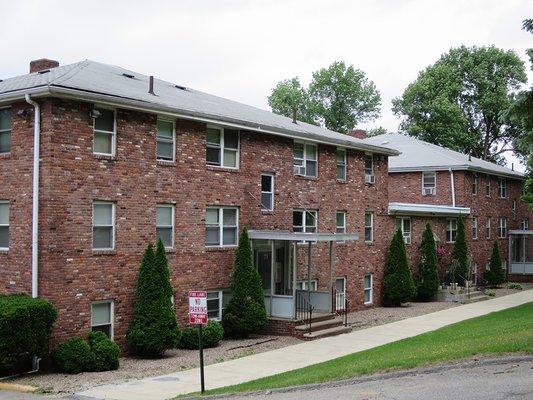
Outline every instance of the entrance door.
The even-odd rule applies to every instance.
[[[265,295],[271,295],[271,282],[272,260],[272,253],[270,249],[266,250],[257,250],[256,254],[257,260],[256,264],[262,281],[263,290]]]
[[[344,310],[345,308],[345,293],[346,279],[343,277],[335,279],[335,283],[336,297],[335,295],[336,309],[337,311]]]

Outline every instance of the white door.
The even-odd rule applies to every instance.
[[[344,310],[345,308],[345,298],[346,282],[346,278],[343,277],[335,279],[335,284],[336,294],[335,298],[336,304],[336,309],[337,311]]]

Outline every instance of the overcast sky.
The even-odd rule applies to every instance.
[[[3,56],[0,65],[0,79],[27,73],[29,60],[45,57],[58,60],[62,65],[86,59],[117,65],[173,82],[266,109],[268,96],[278,80],[298,76],[305,85],[310,81],[312,72],[337,60],[342,60],[364,71],[376,84],[382,95],[382,117],[369,126],[382,126],[391,131],[397,131],[399,121],[391,112],[391,99],[401,95],[406,86],[416,78],[419,71],[436,61],[438,57],[452,47],[462,45],[494,45],[506,49],[513,49],[526,62],[525,49],[533,46],[533,36],[521,30],[522,19],[533,17],[533,0],[445,0],[437,1],[421,0],[315,1],[311,0],[225,1],[133,1],[12,1],[2,0],[2,16],[0,24],[0,41]]]

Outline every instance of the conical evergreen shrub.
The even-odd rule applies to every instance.
[[[456,282],[463,286],[465,285],[465,279],[467,274],[468,262],[468,250],[467,246],[465,229],[464,216],[459,216],[457,223],[457,234],[455,243],[453,248],[452,255],[452,260],[454,259],[458,261],[457,269],[456,267],[455,272],[455,278]]]
[[[423,234],[420,252],[420,259],[418,267],[418,275],[416,280],[417,284],[417,298],[423,301],[429,301],[435,296],[438,290],[439,283],[437,269],[437,255],[436,246],[433,233],[430,224],[428,223]]]
[[[485,273],[485,278],[489,284],[493,287],[495,287],[505,282],[505,272],[502,266],[502,262],[499,247],[497,241],[494,241],[493,246],[492,253],[489,264],[489,269]]]
[[[402,231],[398,229],[393,238],[390,247],[388,251],[384,277],[383,286],[383,297],[385,305],[394,306],[398,306],[411,300],[415,295],[415,287],[409,267],[407,257]]]
[[[253,265],[251,245],[246,227],[244,228],[239,239],[239,244],[235,256],[235,264],[232,276],[231,290],[232,296],[227,306],[224,310],[222,319],[225,335],[232,337],[238,337],[243,338],[252,333],[258,333],[266,326],[267,318],[264,302],[264,297],[260,275]]]
[[[157,250],[154,255],[152,243],[148,245],[141,263],[138,280],[133,319],[126,335],[129,348],[132,352],[142,356],[153,357],[162,356],[165,350],[176,347],[179,342],[180,334],[171,301],[172,293],[168,264],[163,243],[160,239],[157,244]]]

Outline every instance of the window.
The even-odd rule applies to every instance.
[[[486,228],[486,238],[489,239],[491,238],[491,219],[489,216],[486,221],[485,230]]]
[[[423,186],[422,189],[422,193],[424,196],[431,195],[435,195],[436,193],[436,172],[423,172],[422,175]]]
[[[293,210],[293,231],[295,232],[312,233],[316,233],[317,229],[317,211],[301,210]],[[306,243],[305,242],[300,243]]]
[[[506,183],[505,178],[499,177],[498,180],[498,185],[499,197],[501,198],[505,198],[506,196]]]
[[[158,120],[157,123],[156,144],[157,150],[157,160],[170,161],[174,161],[175,146],[174,141],[175,136],[174,129],[174,123],[169,121],[162,120]]]
[[[472,239],[477,239],[478,237],[478,219],[477,217],[473,217],[472,220]]]
[[[92,303],[91,308],[91,331],[99,331],[105,333],[109,339],[113,339],[113,302],[109,301],[102,302],[98,302]]]
[[[0,204],[0,249],[5,250],[9,248],[9,228],[10,206],[9,202],[1,201]]]
[[[373,300],[373,276],[370,274],[364,276],[364,304],[372,304]]]
[[[516,217],[517,206],[517,202],[516,199],[513,199],[512,204],[512,209],[513,217]]]
[[[223,305],[222,299],[223,299],[223,291],[212,291],[207,293],[207,302],[208,318],[215,320],[220,321],[222,317]]]
[[[507,223],[506,222],[506,218],[503,218],[503,217],[499,219],[499,223],[498,236],[500,238],[505,238],[506,236],[506,227]]]
[[[365,179],[365,183],[373,184],[375,180],[374,176],[373,167],[373,155],[371,154],[365,154],[364,157],[364,167]]]
[[[0,110],[0,153],[7,153],[11,151],[11,108],[5,108]]]
[[[294,158],[293,162],[295,174],[310,177],[317,177],[317,146],[312,144],[306,144],[298,142],[294,142],[293,154]]]
[[[93,249],[102,250],[110,250],[114,249],[114,231],[115,209],[114,203],[106,202],[93,202]]]
[[[338,148],[337,151],[337,179],[343,181],[347,180],[346,179],[346,150],[344,149]]]
[[[308,280],[303,280],[301,281],[297,281],[296,285],[296,289],[299,290],[308,290]],[[315,280],[311,280],[310,291],[316,291],[317,289],[317,281]]]
[[[161,239],[166,249],[167,248],[173,248],[174,240],[174,205],[156,205],[156,234],[157,240]]]
[[[402,235],[406,244],[410,244],[411,242],[411,222],[410,218],[406,217],[402,217],[404,218],[397,218],[396,221],[397,229],[401,229]]]
[[[373,213],[365,213],[365,242],[369,242],[367,243],[373,242]]]
[[[270,174],[261,174],[261,211],[272,211],[274,208],[274,175]]]
[[[492,196],[491,195],[491,177],[490,175],[486,175],[485,184],[485,195],[488,197]]]
[[[457,234],[457,219],[453,218],[449,218],[445,221],[447,222],[446,233],[446,242],[449,243],[455,243]]]
[[[103,109],[95,109],[95,114],[99,115],[93,119],[93,153],[98,154],[115,156],[116,138],[116,123],[115,119],[116,115],[115,110]]]
[[[526,218],[522,221],[522,230],[529,230],[529,220],[530,219]],[[1,241],[0,243],[0,248],[1,246]]]
[[[473,195],[477,195],[478,191],[478,177],[476,173],[473,173],[472,176],[472,193]]]
[[[342,234],[346,233],[346,212],[342,211],[337,211],[336,214],[336,233],[338,233]],[[336,241],[339,243],[344,243],[345,241],[343,240],[341,241]]]
[[[206,217],[205,221],[206,225],[205,240],[206,246],[233,246],[237,244],[238,218],[238,210],[234,207],[210,207],[206,209]]]
[[[206,132],[206,162],[208,165],[219,166],[230,168],[238,168],[239,162],[239,131],[234,129],[221,128],[208,126]]]

